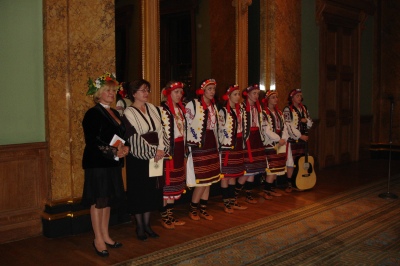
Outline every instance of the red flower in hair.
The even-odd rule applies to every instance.
[[[202,89],[197,89],[196,92],[197,95],[203,95],[204,94],[204,90]]]

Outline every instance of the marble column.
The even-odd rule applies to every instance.
[[[87,109],[94,105],[92,98],[86,95],[88,77],[96,78],[106,71],[115,72],[115,41],[114,0],[99,1],[95,0],[80,1],[76,0],[43,0],[44,28],[45,80],[47,140],[49,144],[50,163],[49,168],[51,183],[51,194],[49,198],[51,202],[72,200],[81,196],[83,185],[83,171],[81,164],[84,145],[83,131],[81,122]]]

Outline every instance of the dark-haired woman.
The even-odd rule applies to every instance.
[[[244,157],[244,161],[246,172],[244,176],[239,178],[236,187],[236,193],[238,194],[244,187],[246,194],[246,202],[252,204],[256,204],[258,201],[253,197],[252,192],[254,180],[254,176],[258,174],[264,174],[267,166],[266,160],[266,156],[263,143],[265,138],[262,127],[262,110],[259,101],[259,96],[260,90],[258,85],[254,84],[243,90],[242,95],[245,100],[242,104],[242,108],[246,111],[246,118],[244,132],[245,148]]]
[[[137,238],[143,241],[147,240],[147,236],[154,238],[160,237],[151,229],[150,222],[150,215],[152,211],[158,210],[162,204],[162,186],[160,183],[161,177],[150,177],[149,168],[149,163],[153,158],[156,163],[164,157],[164,153],[163,130],[161,120],[160,110],[152,104],[148,103],[148,99],[150,91],[150,83],[145,80],[142,79],[131,82],[123,83],[132,104],[124,110],[124,116],[127,129],[126,135],[131,145],[130,153],[127,157],[126,174],[127,172],[127,195],[128,211],[135,217]]]
[[[285,107],[283,112],[289,135],[287,153],[287,160],[286,164],[287,168],[287,188],[284,190],[289,193],[292,192],[292,177],[294,169],[294,165],[297,159],[304,154],[305,150],[305,144],[308,140],[308,131],[312,126],[313,122],[309,114],[308,110],[306,106],[302,104],[303,98],[302,91],[299,89],[294,89],[289,93],[288,100],[288,106]]]
[[[268,168],[267,166],[266,182],[264,184],[264,192],[263,197],[268,200],[270,200],[274,197],[282,196],[282,194],[274,190],[273,183],[278,175],[284,175],[286,172],[286,142],[288,138],[288,135],[283,114],[278,108],[278,93],[274,90],[270,90],[266,92],[264,100],[264,117],[266,126],[264,127],[265,131],[265,142]]]
[[[186,123],[185,114],[185,109],[182,103],[183,91],[183,83],[174,81],[170,81],[162,91],[162,95],[166,98],[165,99],[160,106],[164,130],[164,141],[165,151],[164,172],[165,184],[163,188],[163,205],[161,211],[161,223],[164,228],[169,229],[173,229],[177,226],[184,225],[184,221],[179,220],[174,217],[173,212],[175,200],[179,199],[184,191],[186,184],[186,179],[184,166],[185,148]]]
[[[221,180],[221,189],[224,206],[224,211],[227,213],[233,213],[234,209],[243,210],[248,207],[239,205],[235,193],[236,180],[245,174],[243,149],[244,145],[243,136],[243,131],[245,114],[243,109],[240,106],[240,93],[239,86],[234,85],[229,87],[223,96],[222,99],[226,102],[225,107],[222,107],[219,112],[219,126],[218,130],[219,144],[221,155],[221,172],[224,176]]]
[[[187,135],[186,144],[189,150],[189,154],[187,164],[187,183],[189,187],[194,187],[190,208],[189,217],[193,220],[200,220],[200,217],[209,220],[213,220],[213,216],[208,213],[206,209],[210,191],[210,184],[220,181],[220,169],[219,156],[217,146],[217,142],[218,112],[214,103],[214,98],[216,87],[216,81],[213,79],[207,79],[201,83],[200,88],[196,90],[196,94],[200,97],[187,103],[186,108],[187,130]]]

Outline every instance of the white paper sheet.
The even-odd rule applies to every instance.
[[[153,158],[149,160],[149,177],[153,177],[162,176],[163,174],[163,158],[155,162],[154,158]]]
[[[125,140],[124,140],[117,135],[114,135],[109,145],[114,147],[118,147],[120,143],[125,144]]]

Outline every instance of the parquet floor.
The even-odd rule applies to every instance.
[[[0,245],[0,265],[102,265],[112,265],[139,256],[201,237],[264,217],[310,204],[334,194],[376,180],[388,180],[389,162],[383,159],[368,159],[358,162],[317,171],[317,184],[312,190],[300,192],[296,191],[289,194],[283,192],[284,196],[267,201],[259,197],[259,203],[254,205],[246,204],[248,210],[236,211],[232,214],[224,213],[222,201],[218,195],[209,199],[209,211],[214,217],[214,221],[207,221],[203,219],[199,221],[193,221],[188,218],[188,204],[178,204],[175,211],[176,217],[186,221],[186,225],[179,227],[174,230],[167,230],[161,227],[158,213],[152,214],[152,227],[161,237],[157,239],[150,239],[144,243],[136,239],[133,224],[127,223],[111,227],[110,231],[113,238],[123,243],[123,248],[111,250],[109,258],[101,258],[96,255],[92,247],[93,233],[87,233],[55,239],[51,239],[41,236]],[[400,161],[391,161],[391,177],[400,174]],[[378,191],[370,197],[378,197],[379,194],[388,191]]]

